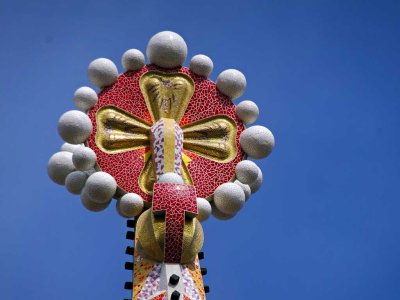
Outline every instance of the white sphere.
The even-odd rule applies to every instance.
[[[245,184],[239,181],[240,180],[235,180],[234,183],[241,187],[244,192],[245,196],[245,201],[249,200],[249,199],[251,195],[251,190],[249,185],[247,184]]]
[[[243,189],[237,185],[231,182],[229,182],[221,185],[215,190],[214,195],[214,203],[218,210],[225,214],[230,215],[236,214],[243,206],[245,202],[245,195]]]
[[[88,177],[88,176],[85,172],[79,171],[74,171],[67,176],[65,180],[65,186],[68,191],[73,194],[80,194],[85,184]]]
[[[256,125],[248,128],[244,130],[240,136],[240,143],[241,147],[246,153],[246,154],[255,159],[261,159],[267,157],[272,151],[275,144],[274,136],[270,130],[263,126]]]
[[[214,202],[211,203],[212,209],[212,214],[216,219],[221,220],[223,221],[228,220],[234,217],[236,215],[234,214],[226,214],[222,212],[216,207]]]
[[[112,199],[115,193],[117,188],[117,184],[114,178],[109,174],[105,172],[96,172],[89,176],[85,185],[84,189],[93,202],[100,203],[105,203]]]
[[[232,99],[235,99],[239,97],[243,94],[247,84],[245,76],[239,71],[235,69],[229,69],[220,73],[217,78],[216,83],[218,90],[225,95]]]
[[[144,55],[140,50],[134,49],[130,49],[125,52],[122,57],[121,61],[122,65],[126,71],[134,71],[139,70],[143,68],[145,64],[145,59]]]
[[[169,172],[164,174],[159,177],[158,182],[163,183],[179,184],[183,184],[184,182],[181,176],[177,174],[172,172]]]
[[[62,151],[56,153],[52,155],[48,162],[48,175],[56,184],[64,185],[66,177],[72,172],[75,171],[75,168],[72,161],[72,153],[66,151]]]
[[[261,169],[259,169],[258,175],[257,179],[253,182],[249,184],[250,190],[251,188],[251,193],[253,194],[258,191],[262,184],[263,180],[263,175]]]
[[[243,160],[238,163],[235,170],[236,178],[243,183],[247,184],[252,182],[256,180],[258,175],[258,171],[259,169],[257,165],[253,162],[249,160]]]
[[[94,151],[91,148],[87,147],[81,147],[77,149],[73,152],[72,160],[77,170],[78,170],[84,171],[93,168],[96,162],[96,155]]]
[[[80,144],[87,140],[90,135],[92,131],[92,124],[90,118],[84,113],[80,111],[76,110],[70,110],[72,111],[65,112],[60,118],[58,122],[58,131],[63,140],[69,143],[74,144]]]
[[[75,144],[65,143],[61,146],[60,151],[67,151],[73,153],[77,148],[85,146],[82,144]]]
[[[207,220],[211,214],[212,210],[211,205],[209,201],[203,198],[197,198],[197,204],[198,212],[197,219],[202,222],[203,221]]]
[[[94,90],[89,87],[84,86],[77,89],[74,94],[74,98],[73,99],[76,106],[80,109],[84,111],[86,111],[93,107],[97,103],[98,99],[98,95],[97,94]]]
[[[181,36],[174,32],[168,31],[164,31],[156,34],[151,38],[147,46],[146,53],[149,59],[150,63],[165,68],[174,68],[182,66],[187,56],[187,46],[184,40]]]
[[[213,68],[213,63],[211,59],[207,56],[203,55],[199,54],[201,55],[196,55],[191,59],[189,69],[194,73],[200,76],[208,77],[211,72],[212,72]]]
[[[259,111],[258,107],[255,102],[248,100],[247,100],[240,102],[236,107],[236,114],[239,119],[245,124],[250,124],[256,121],[259,115]]]
[[[141,196],[137,194],[133,193],[127,193],[118,200],[116,206],[118,213],[122,216],[127,218],[134,217],[140,214],[142,211],[144,207],[144,202]]]
[[[85,190],[85,187],[82,191],[81,196],[81,201],[84,207],[90,211],[94,212],[98,212],[103,210],[107,208],[109,205],[111,201],[110,199],[108,202],[103,203],[99,203],[92,201],[92,199],[89,195]]]
[[[117,80],[118,76],[118,70],[115,64],[110,60],[106,58],[99,58],[94,60],[89,64],[88,69],[88,76],[90,81],[95,85],[101,88],[109,86],[113,84]]]

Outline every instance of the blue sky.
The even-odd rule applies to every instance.
[[[63,144],[55,128],[61,113],[73,108],[72,95],[76,88],[88,84],[86,69],[90,61],[98,57],[108,57],[116,62],[122,72],[120,57],[129,48],[145,49],[148,39],[158,31],[173,30],[184,36],[189,48],[189,57],[202,52],[213,59],[215,68],[211,76],[213,81],[223,69],[238,68],[247,76],[248,86],[242,100],[251,99],[259,105],[261,113],[258,123],[274,131],[277,145],[273,154],[267,159],[259,162],[265,177],[264,185],[235,218],[226,223],[212,219],[204,223],[206,259],[202,263],[209,271],[204,280],[212,289],[207,299],[342,300],[400,299],[400,191],[400,116],[400,2],[396,1],[142,1],[98,1],[0,1],[0,126],[2,133],[0,169],[0,298],[5,300],[34,299],[122,299],[129,296],[122,284],[129,279],[129,272],[122,269],[125,261],[125,221],[117,215],[113,206],[98,215],[84,210],[79,199],[48,179],[46,169],[48,159]]]

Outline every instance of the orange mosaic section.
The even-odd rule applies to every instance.
[[[164,300],[164,299],[166,300],[167,298],[167,293],[165,290],[164,292],[160,292],[162,293],[158,295],[154,297],[153,297],[150,299],[148,300]]]
[[[205,296],[204,285],[202,277],[200,265],[199,260],[200,259],[196,258],[195,263],[190,265],[188,265],[188,269],[191,276],[199,294],[202,300],[205,300],[206,298]]]
[[[155,263],[145,259],[141,258],[137,252],[136,248],[135,246],[134,259],[134,263],[133,282],[133,284],[134,282],[132,299],[138,299],[138,297],[143,288],[146,281],[154,267]],[[137,236],[136,238],[136,242],[138,240]]]

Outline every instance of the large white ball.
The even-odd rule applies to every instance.
[[[85,187],[82,191],[81,196],[81,201],[84,207],[90,211],[95,212],[97,212],[105,210],[109,205],[111,201],[110,199],[108,202],[103,203],[99,203],[92,201],[92,199],[89,195],[85,190]]]
[[[115,64],[110,60],[106,58],[99,58],[94,60],[89,64],[88,69],[88,77],[91,82],[95,85],[101,88],[109,86],[113,84],[117,80],[118,76],[118,70]]]
[[[94,151],[90,148],[86,147],[81,147],[77,149],[73,152],[72,160],[77,170],[85,171],[90,169],[93,168],[96,162],[96,155]]]
[[[92,124],[90,118],[84,113],[80,111],[76,110],[70,110],[72,111],[65,112],[60,118],[58,122],[58,131],[63,140],[69,143],[74,144],[80,144],[87,140],[90,135],[92,131]]]
[[[250,199],[251,194],[251,190],[249,185],[247,184],[245,184],[239,181],[240,180],[235,180],[234,183],[241,187],[244,192],[245,196],[245,201],[248,201],[249,197]]]
[[[128,49],[123,55],[121,61],[122,65],[126,71],[135,71],[139,70],[143,68],[145,64],[145,59],[144,55],[140,50],[136,49]]]
[[[231,219],[236,215],[234,214],[226,214],[222,212],[216,207],[214,202],[211,203],[212,209],[212,214],[216,219],[224,221],[227,220]]]
[[[213,63],[211,59],[208,56],[200,54],[201,55],[196,55],[191,59],[189,69],[194,73],[200,76],[208,77],[211,72],[212,72],[213,68]]]
[[[80,194],[85,184],[88,177],[88,176],[85,172],[79,171],[74,171],[67,176],[65,180],[65,186],[68,191],[73,194]]]
[[[52,155],[48,162],[48,166],[47,170],[48,172],[48,176],[56,183],[61,185],[65,185],[65,180],[68,175],[75,170],[72,160],[72,153],[66,151],[62,151],[56,153]]]
[[[243,189],[237,185],[231,182],[229,182],[221,185],[215,190],[214,195],[214,203],[218,210],[225,214],[229,215],[236,214],[243,206],[245,202],[245,195]]]
[[[246,153],[248,155],[253,158],[257,159],[261,159],[267,157],[272,151],[275,145],[274,137],[271,131],[265,127],[257,125],[258,126],[253,126],[248,128],[244,130],[240,136],[240,143],[241,147]]]
[[[184,182],[181,176],[177,174],[172,172],[169,172],[164,174],[159,177],[158,182],[163,183],[179,184],[183,184]]]
[[[60,151],[65,151],[73,153],[74,151],[80,147],[82,147],[85,145],[81,144],[75,144],[65,143],[61,146]]]
[[[216,83],[218,90],[225,95],[232,99],[235,99],[239,97],[243,94],[247,84],[245,76],[239,71],[235,69],[229,69],[220,73],[217,78]]]
[[[147,46],[146,53],[151,63],[164,68],[174,68],[182,66],[187,56],[187,46],[183,38],[178,34],[174,32],[168,31],[164,31],[156,34],[151,38]]]
[[[255,102],[248,100],[247,100],[240,102],[236,107],[236,114],[239,119],[245,124],[250,124],[256,121],[259,115],[259,111],[258,107]]]
[[[84,111],[86,111],[93,107],[97,103],[98,99],[98,95],[97,94],[94,90],[89,87],[84,86],[79,88],[75,91],[73,99],[76,106],[80,109]]]
[[[127,218],[134,217],[140,214],[142,211],[144,207],[144,202],[141,196],[137,194],[133,193],[127,193],[118,200],[116,206],[118,213],[122,216]]]
[[[257,177],[258,175],[258,166],[253,162],[249,160],[243,160],[236,165],[235,174],[236,174],[236,178],[243,183],[247,184],[254,181]]]
[[[202,222],[203,221],[207,220],[211,214],[212,210],[211,205],[209,201],[203,198],[197,198],[197,204],[198,212],[197,219]]]
[[[261,186],[263,182],[263,175],[261,169],[259,169],[258,175],[257,179],[253,182],[249,184],[250,190],[251,188],[251,193],[253,194],[258,191]]]
[[[96,172],[91,175],[87,180],[84,189],[93,202],[100,203],[105,203],[112,199],[115,193],[117,188],[117,184],[114,178],[109,174],[105,172]]]

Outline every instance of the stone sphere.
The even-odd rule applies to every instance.
[[[258,126],[253,126],[248,128],[244,130],[240,136],[240,143],[241,147],[246,153],[246,154],[255,159],[261,159],[267,157],[272,151],[275,145],[274,137],[271,131],[265,127],[257,125]]]
[[[136,49],[130,49],[125,52],[122,57],[121,61],[122,65],[126,71],[135,71],[139,70],[143,68],[145,64],[145,59],[144,55],[140,50]]]
[[[60,151],[65,151],[73,153],[74,151],[80,147],[82,147],[85,145],[81,144],[75,144],[65,143],[61,146]]]
[[[213,63],[211,59],[208,56],[199,54],[201,55],[196,55],[191,59],[189,69],[194,73],[200,76],[207,77],[209,76],[213,69]]]
[[[90,118],[84,113],[80,111],[76,110],[70,110],[72,111],[65,112],[60,118],[58,122],[58,131],[63,140],[71,144],[80,144],[87,140],[90,135],[92,131],[92,124]]]
[[[142,211],[144,207],[144,202],[141,196],[137,194],[133,193],[127,193],[118,200],[116,206],[118,213],[123,217],[129,218],[134,217],[140,214]]]
[[[197,198],[197,204],[198,212],[197,219],[201,222],[207,220],[211,214],[212,210],[211,205],[209,201],[203,198]]]
[[[215,190],[214,195],[214,203],[218,210],[227,215],[232,215],[237,213],[243,206],[245,202],[245,195],[243,189],[237,185],[231,182],[229,182],[221,185]]]
[[[181,176],[177,174],[172,172],[169,172],[164,174],[159,177],[158,182],[163,183],[179,184],[183,184],[184,182]]]
[[[231,219],[236,215],[234,214],[227,214],[223,213],[216,207],[214,202],[211,203],[212,209],[212,214],[216,219],[224,221],[227,220]]]
[[[241,182],[245,184],[248,184],[256,180],[258,175],[258,171],[259,169],[257,165],[253,162],[249,160],[243,160],[236,165],[235,174],[236,174],[236,178]]]
[[[240,180],[235,180],[234,183],[241,187],[244,192],[245,196],[245,201],[248,201],[251,195],[251,190],[249,185],[247,184],[245,184],[239,181]]]
[[[148,43],[146,53],[148,57],[151,64],[154,64],[163,68],[174,68],[182,66],[187,56],[187,46],[184,40],[181,36],[174,32],[168,31],[164,31],[156,34],[152,37]]]
[[[251,188],[251,193],[253,194],[257,192],[261,186],[263,181],[263,175],[261,169],[259,169],[258,175],[257,179],[253,182],[249,184],[250,190]]]
[[[73,194],[80,194],[85,184],[88,177],[88,176],[85,172],[79,171],[74,171],[67,176],[65,180],[65,186],[68,191]]]
[[[216,83],[218,90],[225,95],[232,99],[235,99],[239,97],[243,94],[247,84],[245,76],[239,71],[235,69],[229,69],[220,73],[217,78]]]
[[[84,207],[90,211],[95,212],[99,212],[105,210],[109,205],[111,201],[110,199],[109,201],[104,203],[100,203],[94,202],[85,190],[85,187],[82,191],[81,196],[81,201]]]
[[[96,155],[94,151],[90,148],[86,147],[83,146],[75,150],[73,153],[72,159],[75,166],[77,170],[84,171],[93,168],[96,162]]]
[[[85,185],[84,189],[92,201],[98,203],[102,203],[100,204],[106,203],[111,200],[115,193],[117,188],[117,184],[114,178],[109,174],[105,172],[96,172],[89,176]]]
[[[79,88],[75,91],[73,99],[76,106],[77,107],[83,111],[86,111],[93,107],[97,103],[98,99],[97,93],[92,89],[89,87],[84,86]]]
[[[52,155],[48,162],[48,166],[47,171],[48,171],[48,175],[56,184],[64,185],[66,177],[72,172],[75,171],[75,168],[72,161],[72,153],[66,151],[62,151],[56,153]]]
[[[236,114],[239,119],[245,124],[250,124],[256,121],[259,115],[259,111],[258,107],[255,102],[248,100],[247,100],[240,102],[236,107]]]
[[[94,60],[89,64],[88,69],[88,77],[91,83],[101,88],[103,88],[111,85],[117,80],[118,76],[118,70],[115,64],[110,60],[106,58],[99,58]]]

